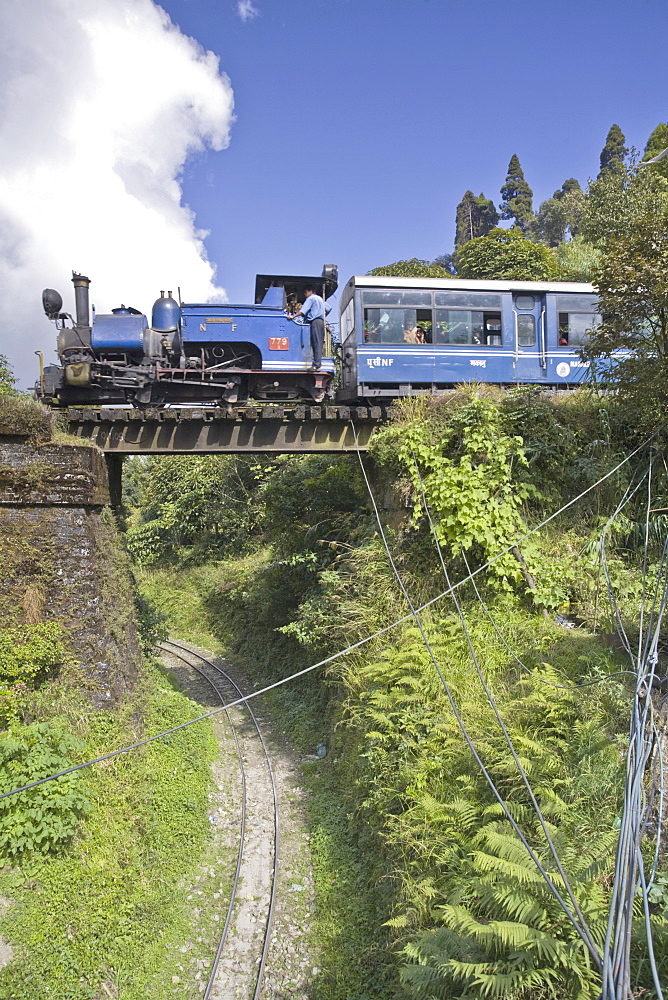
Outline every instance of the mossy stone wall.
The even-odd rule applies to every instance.
[[[50,442],[37,444],[26,436],[0,436],[0,628],[18,623],[56,620],[62,624],[69,649],[80,665],[91,700],[96,707],[115,704],[134,685],[139,671],[140,651],[135,627],[133,595],[128,565],[117,534],[113,517],[107,506],[109,495],[104,454],[96,448]]]

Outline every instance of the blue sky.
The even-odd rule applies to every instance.
[[[71,270],[90,275],[92,301],[103,314],[123,301],[148,313],[159,291],[180,288],[185,300],[252,301],[256,272],[319,274],[323,263],[338,263],[341,281],[376,266],[415,256],[429,260],[453,248],[455,207],[468,187],[498,202],[510,158],[518,154],[537,206],[571,175],[584,184],[598,172],[600,152],[613,122],[641,150],[656,124],[668,121],[667,0],[564,0],[473,0],[458,4],[445,0],[164,0],[161,7],[153,0],[1,0],[0,22],[0,297],[7,307],[0,352],[8,355],[25,386],[35,381],[37,348],[54,362],[54,330],[42,313],[39,294],[46,285],[61,290],[67,311],[73,311]]]
[[[468,187],[497,201],[511,155],[518,154],[536,206],[572,175],[583,184],[598,171],[598,160],[609,126],[619,123],[629,144],[642,148],[653,127],[668,119],[667,5],[664,0],[553,2],[477,0],[457,4],[444,0],[252,0],[259,14],[244,21],[237,15],[235,0],[167,0],[162,5],[182,30],[216,53],[234,89],[236,118],[227,150],[204,153],[188,163],[184,177],[184,197],[195,212],[198,225],[210,231],[205,246],[232,301],[250,300],[255,272],[318,273],[323,262],[339,264],[341,280],[375,266],[414,256],[429,259],[453,247],[455,206]]]

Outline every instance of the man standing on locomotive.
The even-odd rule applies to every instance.
[[[288,316],[289,319],[295,319],[301,316],[310,327],[310,339],[313,356],[312,370],[316,371],[321,369],[322,352],[325,330],[325,315],[331,311],[331,307],[327,306],[322,297],[314,292],[314,289],[307,287],[304,291],[307,296],[299,312]]]

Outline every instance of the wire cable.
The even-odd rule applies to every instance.
[[[451,596],[464,633],[471,658],[477,675],[489,704],[492,709],[519,774],[526,789],[565,889],[580,924],[580,935],[592,954],[598,954],[598,949],[584,915],[574,894],[533,789],[493,696],[482,672],[469,629],[457,595],[454,591]],[[414,454],[413,460],[420,487],[423,508],[427,515],[432,535],[437,550],[446,585],[451,585],[442,550],[425,492],[424,481]]]
[[[414,606],[392,556],[383,528],[379,512],[361,455],[356,432],[353,424],[353,432],[357,448],[358,459],[374,510],[381,538],[389,561],[396,579],[422,637],[423,642],[442,685],[454,716],[467,745],[488,785],[511,825],[541,875],[579,936],[584,943],[597,967],[601,970],[601,956],[596,946],[592,944],[587,933],[588,929],[581,927],[578,921],[573,915],[554,882],[519,827],[478,752],[460,714],[449,686],[427,636],[418,611]],[[449,588],[451,593],[455,588]]]
[[[650,727],[654,727],[651,691],[658,660],[658,645],[661,627],[668,602],[668,537],[665,543],[657,576],[649,623],[647,624],[643,656],[638,664],[637,679],[631,713],[624,798],[609,916],[603,953],[603,985],[602,1000],[626,1000],[631,990],[630,956],[633,924],[633,906],[636,895],[646,881],[640,848],[645,826],[645,818],[643,808],[643,781],[654,742],[647,737]],[[649,923],[648,945],[651,965],[654,960]],[[659,997],[662,996],[656,975],[655,965],[652,966]],[[644,914],[649,921],[649,910]]]
[[[518,657],[500,630],[487,605],[481,595],[475,579],[471,579],[472,586],[485,615],[489,620],[494,630],[512,657],[524,671],[536,681],[557,690],[570,691],[589,687],[606,681],[610,678],[623,675],[636,677],[636,672],[632,670],[621,670],[615,671],[590,681],[567,685],[560,685],[538,676]],[[468,573],[470,574],[470,568],[464,548],[459,548]]]
[[[55,773],[22,786],[0,794],[0,800],[9,796],[20,793],[50,781],[117,756],[204,720],[218,713],[289,682],[332,662],[361,647],[414,617],[411,612],[389,625],[306,668],[246,696],[246,698],[218,708],[210,712],[148,738],[118,749],[109,753]],[[621,468],[653,440],[657,432],[635,449],[597,481],[568,502],[539,524],[517,539],[509,546],[477,569],[470,573],[461,580],[416,609],[420,612],[433,605],[483,571],[526,538],[535,533],[601,484]]]

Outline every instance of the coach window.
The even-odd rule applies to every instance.
[[[428,309],[381,307],[377,308],[364,308],[364,343],[425,345],[432,343],[432,310]]]
[[[535,305],[535,299],[533,295],[516,295],[515,300],[515,307],[519,310],[533,310]]]
[[[583,346],[587,341],[589,333],[600,325],[602,318],[596,311],[598,301],[593,293],[565,293],[556,296],[556,302],[558,318],[558,346],[564,348],[574,348]]]
[[[488,313],[476,310],[452,309],[436,309],[436,343],[440,344],[461,345],[484,345],[494,347],[501,346],[502,342],[501,313]]]
[[[586,344],[589,333],[599,325],[601,321],[600,315],[591,313],[571,313],[559,312],[558,317],[559,333],[558,346],[563,347],[580,347]]]
[[[518,313],[516,318],[517,322],[517,338],[518,346],[523,347],[530,347],[535,345],[536,341],[536,324],[535,317],[531,314],[526,314]]]
[[[490,347],[501,347],[503,338],[501,306],[501,295],[496,293],[462,290],[435,293],[435,343],[466,346],[480,345]]]
[[[364,306],[370,306],[417,307],[430,308],[432,304],[432,292],[424,291],[393,289],[365,289],[363,293]]]

